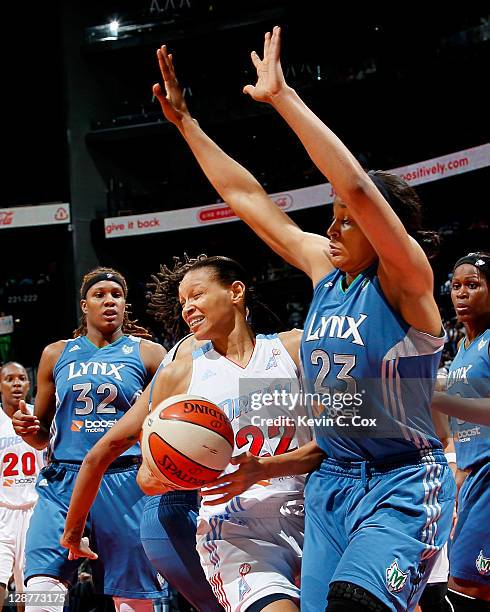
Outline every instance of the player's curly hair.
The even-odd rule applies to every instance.
[[[248,311],[250,322],[256,332],[276,332],[284,330],[285,326],[277,316],[263,303],[259,300],[248,273],[239,263],[230,258],[222,256],[209,256],[201,254],[191,259],[185,252],[182,258],[174,257],[172,266],[161,264],[159,272],[152,275],[152,282],[147,284],[149,290],[147,294],[148,306],[147,312],[157,321],[161,323],[167,336],[176,341],[189,331],[181,316],[181,307],[178,297],[178,288],[185,275],[192,270],[208,268],[219,282],[225,286],[229,286],[236,281],[242,281],[245,286],[245,306]]]
[[[95,277],[101,274],[111,274],[116,277],[123,290],[126,299],[128,292],[127,282],[122,274],[113,268],[105,267],[97,267],[84,275],[80,288],[80,297],[84,300],[87,292],[86,288]],[[137,325],[137,320],[132,320],[129,318],[131,305],[126,302],[122,327],[122,332],[125,334],[151,340],[153,336],[146,328]],[[75,337],[87,334],[87,327],[86,316],[83,312],[80,321],[80,325],[77,329],[73,331],[73,337]]]

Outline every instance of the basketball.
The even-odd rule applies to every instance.
[[[200,396],[184,394],[173,396],[162,402],[154,409],[144,422],[141,443],[143,460],[152,473],[161,481],[175,488],[188,489],[198,489],[218,477],[228,464],[232,454],[234,443],[234,435],[230,421],[221,409],[212,402]]]

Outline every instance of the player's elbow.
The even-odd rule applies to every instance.
[[[139,473],[138,474],[136,480],[137,483],[139,487],[145,495],[152,495],[151,487],[147,481],[143,478],[141,477]]]
[[[98,449],[96,444],[87,454],[84,459],[83,463],[86,467],[90,469],[91,473],[94,474],[98,473],[103,474],[106,469],[112,461],[112,457]]]
[[[139,487],[145,495],[155,495],[159,493],[151,479],[144,475],[141,470],[138,472],[136,480]]]

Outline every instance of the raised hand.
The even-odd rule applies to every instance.
[[[165,92],[163,92],[161,85],[157,83],[153,85],[153,93],[160,103],[163,112],[167,120],[177,125],[182,121],[184,115],[189,115],[189,113],[182,90],[179,85],[174,70],[172,54],[168,54],[166,44],[156,51],[159,65],[164,83]]]
[[[40,428],[40,423],[38,418],[30,413],[24,400],[20,400],[19,405],[19,409],[12,415],[12,424],[16,434],[22,437],[29,436],[38,432]]]
[[[257,71],[257,81],[255,85],[247,85],[243,88],[243,92],[249,95],[255,100],[270,103],[274,97],[286,88],[286,84],[283,73],[280,60],[281,31],[280,27],[274,26],[272,34],[268,31],[265,35],[263,58],[262,60],[255,51],[252,51],[251,56],[252,61]]]

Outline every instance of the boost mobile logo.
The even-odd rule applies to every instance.
[[[106,419],[95,420],[91,420],[87,419],[84,421],[73,420],[72,423],[71,430],[75,432],[80,432],[84,428],[86,432],[99,432],[112,427],[117,423],[117,419],[105,420]]]

